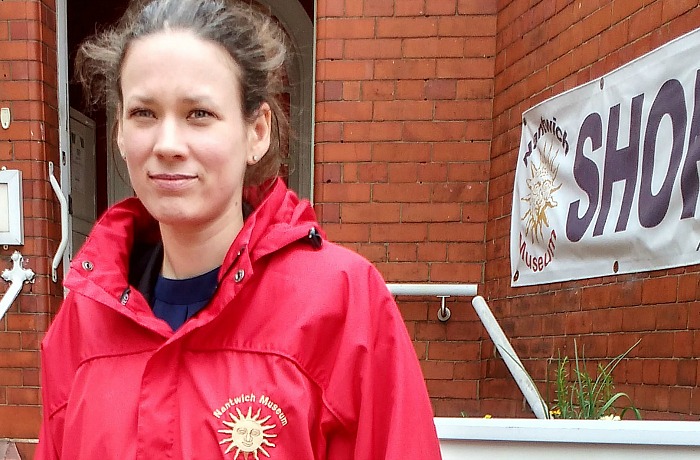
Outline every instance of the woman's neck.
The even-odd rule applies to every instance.
[[[174,279],[181,279],[190,278],[210,271],[221,265],[230,247],[243,225],[242,213],[238,218],[227,222],[214,222],[202,228],[184,229],[180,226],[161,225],[161,234],[163,243],[164,255],[162,270],[162,275],[167,278]]]

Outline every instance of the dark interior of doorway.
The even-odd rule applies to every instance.
[[[101,215],[106,209],[108,204],[107,175],[108,162],[107,143],[108,136],[107,119],[105,110],[101,108],[91,108],[86,106],[81,87],[75,83],[72,77],[76,51],[80,43],[85,39],[104,29],[115,22],[124,12],[129,4],[128,0],[67,0],[67,29],[70,84],[69,85],[69,98],[70,106],[92,118],[96,123],[96,216]],[[313,22],[314,14],[314,0],[298,0]]]

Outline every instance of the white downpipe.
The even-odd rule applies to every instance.
[[[517,355],[483,297],[477,296],[472,299],[472,304],[481,321],[499,352],[515,381],[538,419],[546,419],[550,418],[547,406],[529,375],[522,364]]]
[[[22,255],[19,251],[15,251],[11,257],[13,264],[12,269],[5,269],[0,276],[11,285],[0,300],[0,320],[10,307],[21,291],[25,282],[33,282],[36,274],[30,269],[23,268],[24,259]]]

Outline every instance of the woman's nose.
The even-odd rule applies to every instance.
[[[162,156],[182,156],[186,154],[186,143],[183,129],[174,117],[166,117],[161,120],[159,124],[153,149],[155,154]]]

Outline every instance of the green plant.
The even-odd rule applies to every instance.
[[[554,418],[578,419],[623,418],[627,411],[631,411],[637,419],[641,419],[641,414],[625,392],[614,392],[613,372],[618,365],[641,341],[640,339],[626,351],[612,359],[608,364],[604,366],[598,362],[596,375],[591,375],[588,370],[588,364],[583,352],[579,356],[576,342],[574,339],[574,363],[569,362],[568,356],[558,356],[554,382],[556,397],[554,405],[550,405],[550,413]],[[619,408],[614,405],[626,399],[628,405]],[[570,379],[568,369],[571,365],[574,379]]]

